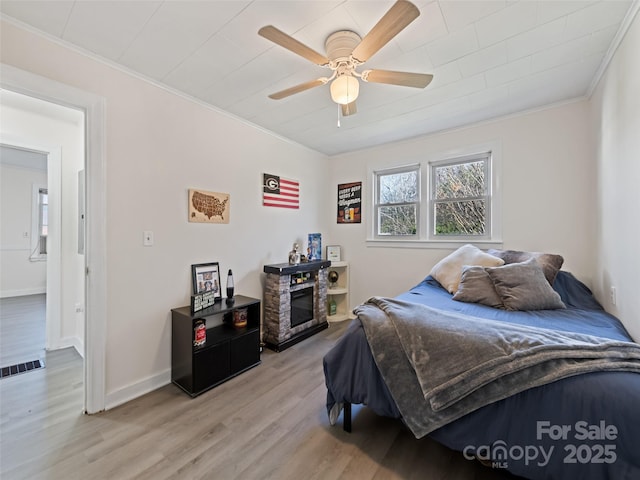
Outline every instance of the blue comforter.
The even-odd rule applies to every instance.
[[[640,374],[627,372],[596,372],[568,378],[525,391],[477,410],[431,433],[431,437],[471,458],[476,457],[524,477],[535,479],[640,479]],[[481,305],[458,302],[431,277],[397,298],[445,310],[512,323],[587,334],[617,340],[629,341],[630,337],[620,322],[602,309],[587,287],[567,272],[560,272],[553,285],[568,309],[520,312],[504,311]],[[327,388],[327,406],[329,410],[337,402],[365,404],[381,415],[400,418],[400,413],[376,366],[361,325],[356,318],[336,346],[325,356],[324,365]]]

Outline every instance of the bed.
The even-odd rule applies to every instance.
[[[563,305],[560,309],[508,310],[485,304],[454,300],[454,295],[430,274],[415,287],[393,299],[375,298],[355,310],[358,316],[323,361],[327,392],[327,411],[333,425],[342,411],[345,429],[351,430],[351,404],[364,404],[379,415],[402,419],[418,439],[427,435],[450,448],[461,452],[470,460],[475,458],[495,468],[504,468],[517,475],[533,479],[640,479],[640,351],[619,320],[604,311],[587,287],[570,273],[557,267],[549,284]],[[424,358],[438,367],[423,378],[418,373],[410,380],[399,381],[401,363],[407,371],[420,363],[421,350],[402,343],[395,345],[384,336],[382,348],[372,337],[385,328],[371,321],[370,316],[382,318],[395,309],[409,316],[436,316],[444,325],[467,321],[462,326],[477,325],[480,338],[492,328],[517,331],[531,329],[562,338],[595,341],[586,348],[571,346],[535,348],[547,355],[541,363],[532,362],[533,373],[523,366],[515,388],[510,373],[496,381],[508,383],[511,390],[497,392],[493,381],[478,381],[486,372],[465,368],[455,373],[464,380],[454,388],[462,388],[464,400],[452,399],[442,384],[428,391],[423,384],[448,369],[447,362],[459,349],[472,350],[477,346],[459,348],[467,340],[457,330],[454,342],[438,338],[428,347],[433,354]],[[431,330],[410,335],[410,343],[419,344],[431,335]],[[481,397],[461,410],[457,407],[477,394]],[[490,363],[489,371],[499,370],[504,363]],[[443,383],[450,387],[451,377],[444,377]],[[446,357],[438,364],[436,356]],[[517,352],[519,361],[526,357]],[[489,272],[494,267],[481,267]],[[420,324],[433,321],[420,319]],[[400,330],[392,325],[389,330]]]

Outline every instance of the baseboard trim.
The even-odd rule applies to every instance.
[[[51,350],[58,350],[68,348],[74,348],[79,355],[84,359],[85,358],[84,351],[84,345],[83,340],[78,337],[67,337],[59,339],[57,343],[48,349]]]
[[[106,394],[105,403],[105,410],[109,410],[148,393],[171,383],[171,369],[166,369],[166,370],[158,374],[136,383]]]
[[[35,287],[31,288],[15,290],[8,290],[0,291],[0,298],[4,298],[24,296],[30,295],[41,294],[46,294],[46,287]]]

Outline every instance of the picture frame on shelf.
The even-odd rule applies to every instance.
[[[209,293],[213,293],[214,301],[221,301],[222,297],[219,262],[211,262],[210,263],[194,264],[192,266],[192,280],[193,294],[195,295]]]
[[[327,260],[331,261],[340,262],[341,260],[341,247],[338,245],[328,245],[326,248]]]

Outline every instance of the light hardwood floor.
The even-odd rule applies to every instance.
[[[343,321],[281,353],[264,350],[261,365],[194,399],[189,397],[173,385],[168,385],[119,407],[92,416],[82,415],[82,361],[72,349],[46,353],[46,369],[0,380],[0,478],[5,479],[259,479],[479,479],[486,480],[515,478],[502,471],[489,469],[427,438],[416,440],[400,421],[377,416],[365,407],[354,407],[353,433],[347,435],[340,426],[330,427],[325,408],[326,391],[321,359],[345,330],[347,322]]]
[[[36,360],[44,357],[45,351],[45,332],[46,298],[44,294],[0,299],[0,366],[4,367],[23,362]]]

